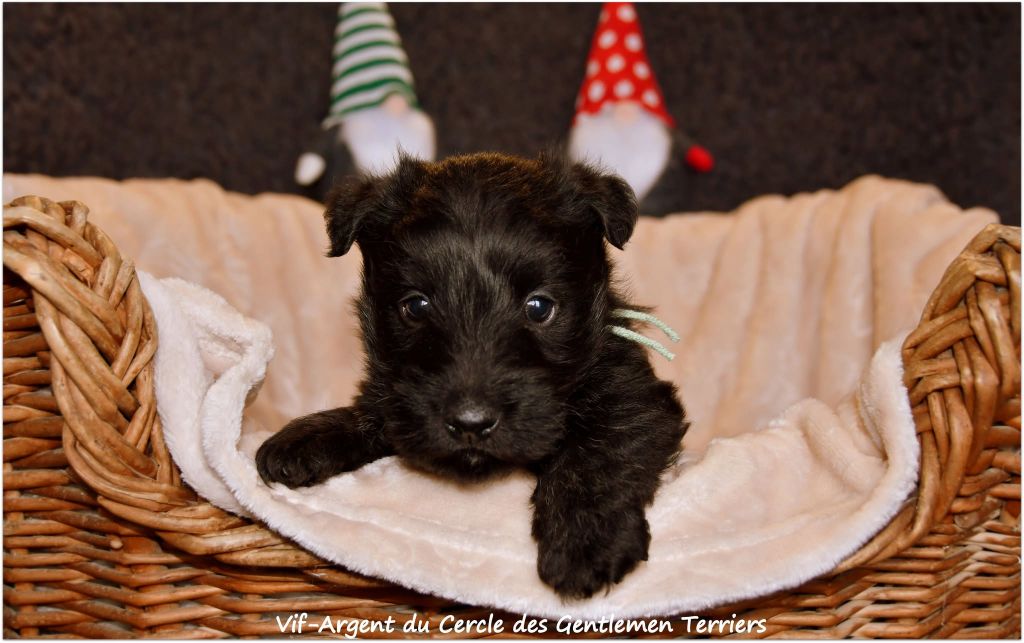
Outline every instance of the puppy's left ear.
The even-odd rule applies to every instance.
[[[604,236],[612,245],[621,250],[632,234],[638,218],[638,205],[632,188],[619,176],[601,171],[585,164],[577,163],[568,168],[566,172],[574,191],[573,202],[582,210],[581,215],[592,221],[596,218],[603,228]]]

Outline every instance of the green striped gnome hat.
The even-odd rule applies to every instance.
[[[340,4],[334,38],[331,101],[329,113],[323,124],[325,129],[338,124],[351,114],[382,105],[393,94],[402,94],[410,106],[418,107],[411,71],[392,17],[385,3],[373,2],[355,2]]]

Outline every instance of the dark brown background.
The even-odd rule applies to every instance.
[[[717,156],[718,166],[711,175],[693,175],[676,163],[645,205],[648,212],[731,208],[754,195],[838,187],[867,172],[935,183],[957,204],[992,206],[1009,222],[1020,223],[1020,5],[658,5],[638,5],[652,64],[674,117]],[[326,109],[335,5],[4,5],[4,170],[64,175],[208,177],[238,192],[299,191],[291,179],[294,162]],[[596,4],[458,5],[395,4],[391,7],[411,61],[422,104],[436,121],[440,154],[493,149],[529,155],[566,136],[599,8]]]

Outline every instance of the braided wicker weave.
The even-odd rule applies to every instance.
[[[155,404],[152,360],[156,347],[154,322],[130,261],[87,219],[85,206],[26,196],[4,210],[4,632],[7,636],[212,638],[225,636],[282,635],[276,617],[303,611],[352,623],[393,619],[399,626],[414,615],[436,626],[447,613],[466,620],[487,613],[346,572],[320,560],[260,525],[227,513],[196,497],[182,482],[165,446]],[[1020,632],[1020,230],[989,225],[949,268],[903,348],[907,384],[923,457],[918,490],[888,527],[830,574],[789,592],[712,611],[709,619],[766,619],[765,637],[1008,637]],[[396,633],[364,632],[364,636],[403,636]],[[519,615],[497,614],[509,623]]]

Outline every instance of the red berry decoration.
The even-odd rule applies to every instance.
[[[688,166],[694,170],[703,173],[708,172],[714,168],[714,160],[710,152],[700,145],[692,145],[686,153],[685,160]]]

